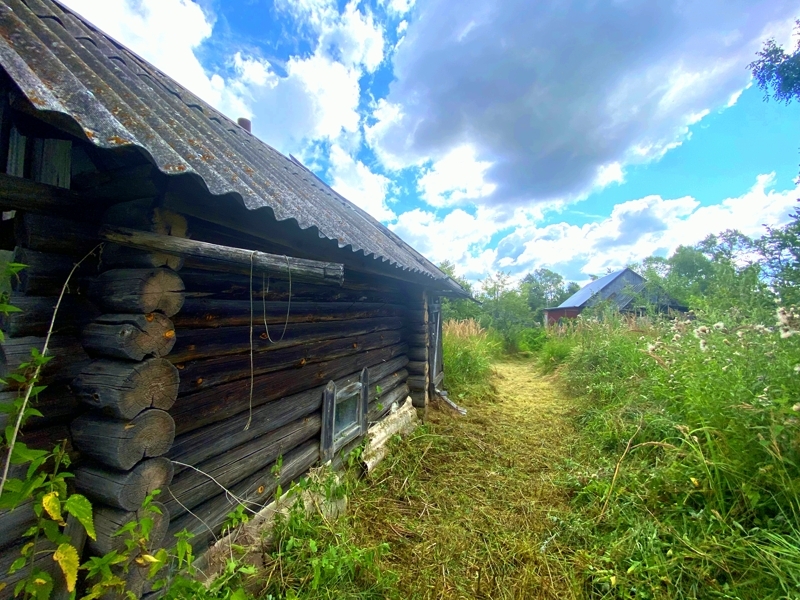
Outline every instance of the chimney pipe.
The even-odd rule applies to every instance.
[[[244,118],[238,118],[237,122],[239,126],[246,130],[249,133],[251,133],[251,123],[250,119]]]

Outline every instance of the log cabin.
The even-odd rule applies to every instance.
[[[73,459],[74,487],[93,501],[98,539],[86,545],[85,554],[103,554],[121,543],[112,533],[136,516],[146,494],[158,487],[164,517],[154,526],[153,544],[167,545],[178,530],[193,532],[196,553],[212,542],[233,502],[226,490],[255,507],[269,503],[275,490],[359,443],[368,427],[410,396],[415,407],[424,408],[442,382],[440,297],[467,297],[463,289],[386,227],[333,190],[295,158],[285,156],[251,134],[247,120],[232,121],[77,14],[52,0],[1,0],[0,11],[0,245],[5,259],[28,265],[12,282],[11,303],[22,310],[4,317],[0,370],[8,374],[44,341],[57,298],[76,263],[56,319],[38,407],[43,416],[31,419],[21,436],[28,445],[48,449],[65,439]],[[0,514],[0,581],[15,582],[5,574],[34,515],[29,506]],[[2,393],[6,401],[17,393],[8,388]]]

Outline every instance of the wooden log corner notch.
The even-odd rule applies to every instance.
[[[339,263],[326,262],[296,258],[225,246],[121,227],[106,225],[101,228],[99,234],[100,239],[129,247],[152,252],[160,252],[184,258],[188,266],[198,266],[202,268],[247,274],[252,272],[265,273],[282,277],[290,277],[299,281],[308,281],[339,285],[344,281],[344,266]]]

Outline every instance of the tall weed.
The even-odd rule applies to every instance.
[[[569,470],[568,483],[573,489],[576,513],[564,523],[562,542],[575,550],[572,562],[576,577],[587,597],[620,598],[800,598],[800,437],[798,433],[800,349],[796,314],[784,311],[782,327],[749,321],[739,311],[705,312],[693,320],[653,320],[633,325],[615,314],[582,324],[566,336],[575,344],[561,372],[570,390],[588,400],[579,421],[588,447],[583,461]]]
[[[452,396],[462,400],[486,400],[494,396],[490,380],[492,369],[491,361],[502,352],[503,342],[493,333],[484,329],[473,319],[459,321],[448,321],[443,324],[443,355],[445,377],[444,384]]]

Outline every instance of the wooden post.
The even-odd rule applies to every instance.
[[[333,458],[334,448],[333,443],[334,421],[335,406],[336,386],[334,382],[330,381],[326,386],[323,393],[322,418],[320,446],[321,462],[326,463]]]

